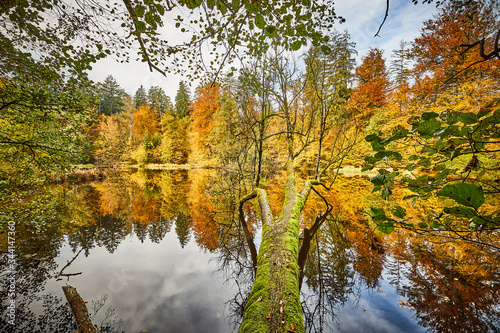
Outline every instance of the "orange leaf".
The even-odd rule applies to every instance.
[[[290,327],[291,328],[287,331],[290,332],[295,333],[296,331],[295,325],[293,324],[291,324]]]
[[[264,317],[267,319],[271,319],[272,317],[272,315],[268,314]]]

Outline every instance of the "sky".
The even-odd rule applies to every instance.
[[[393,50],[398,49],[401,40],[411,41],[420,34],[422,22],[432,18],[437,12],[434,4],[423,4],[415,5],[409,0],[390,0],[389,15],[378,37],[374,36],[383,20],[386,9],[386,0],[339,0],[335,2],[337,15],[344,17],[347,21],[342,24],[337,24],[335,29],[339,31],[347,30],[356,44],[356,49],[358,53],[357,62],[360,63],[362,57],[370,48],[375,47],[385,50],[385,58],[389,59]],[[132,60],[127,64],[122,64],[111,58],[105,58],[94,65],[92,70],[89,74],[90,78],[96,82],[103,82],[108,75],[112,75],[126,92],[132,96],[141,85],[147,90],[152,86],[160,86],[173,101],[179,86],[179,82],[184,78],[180,75],[167,74],[166,77],[156,72],[150,72],[147,64]],[[161,32],[165,39],[172,41],[179,41],[179,32],[165,21],[165,26]],[[192,93],[196,86],[196,81],[190,87]]]

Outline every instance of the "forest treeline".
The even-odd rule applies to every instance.
[[[161,87],[140,88],[130,97],[110,75],[104,82],[81,87],[70,80],[55,88],[50,68],[37,66],[38,83],[27,86],[2,77],[1,180],[10,183],[23,181],[77,164],[187,164],[209,166],[231,166],[244,171],[266,168],[270,170],[283,166],[287,155],[286,123],[291,121],[300,134],[296,136],[297,146],[303,145],[299,158],[303,167],[319,170],[322,164],[363,166],[372,148],[363,138],[372,133],[388,133],[401,127],[408,128],[417,116],[430,112],[476,112],[499,97],[499,76],[498,59],[484,61],[477,49],[463,47],[498,32],[497,7],[494,3],[482,3],[476,14],[451,12],[451,4],[442,8],[436,17],[424,23],[421,35],[412,41],[402,41],[396,50],[371,49],[361,57],[361,64],[355,65],[356,47],[347,32],[332,32],[328,45],[312,47],[302,56],[295,59],[275,45],[261,58],[235,72],[219,76],[218,80],[200,84],[191,95],[187,82],[182,82],[173,101]],[[343,156],[337,160],[328,159],[327,154]],[[484,164],[497,155],[486,155]],[[285,113],[292,111],[295,115],[288,117]],[[19,105],[11,100],[24,100]]]
[[[151,87],[148,92],[141,86],[132,97],[127,96],[111,76],[98,85],[99,115],[88,136],[92,143],[89,161],[98,164],[126,163],[143,165],[151,163],[190,164],[208,166],[234,166],[242,169],[257,168],[259,152],[263,152],[262,167],[283,167],[287,154],[285,135],[286,110],[281,106],[288,104],[297,113],[293,121],[304,137],[298,136],[297,141],[305,144],[300,156],[300,166],[314,169],[317,163],[318,144],[326,152],[333,149],[350,151],[341,161],[335,161],[336,165],[363,166],[372,149],[363,138],[373,133],[388,133],[409,127],[424,113],[476,112],[499,98],[499,74],[498,59],[485,62],[479,52],[461,47],[497,31],[496,6],[483,7],[479,15],[470,18],[465,11],[458,20],[448,7],[442,9],[439,15],[423,24],[421,35],[412,41],[401,41],[397,50],[370,49],[356,66],[356,47],[347,32],[331,34],[328,46],[331,52],[325,55],[320,48],[310,48],[304,55],[293,61],[276,47],[263,59],[217,81],[199,85],[192,96],[186,83],[181,81],[174,101],[159,87]],[[482,163],[491,164],[497,157],[491,154],[482,156]],[[413,154],[409,147],[400,152],[407,157]],[[283,90],[285,80],[288,86]],[[275,65],[285,62],[284,66]]]

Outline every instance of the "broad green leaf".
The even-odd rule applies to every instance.
[[[465,124],[473,124],[477,123],[478,119],[478,117],[476,114],[472,113],[461,113],[458,118],[459,120],[460,121]]]
[[[365,140],[368,142],[376,141],[380,141],[380,136],[376,134],[370,134],[365,137]]]
[[[397,206],[391,210],[391,213],[395,216],[400,218],[404,218],[406,215],[406,211],[403,207],[399,206]]]
[[[305,25],[301,24],[297,26],[296,27],[296,31],[298,36],[305,36],[307,35],[307,31]]]
[[[164,7],[160,4],[155,4],[155,6],[159,14],[163,16],[165,12],[165,11]],[[208,2],[210,2],[209,0]]]
[[[440,115],[434,112],[425,112],[427,113],[423,113],[421,117],[422,117],[422,120],[426,121],[428,120],[437,118]]]
[[[425,138],[430,138],[440,127],[441,129],[441,123],[434,118],[429,119],[423,122],[418,126],[417,131],[421,136]]]
[[[384,210],[379,208],[372,207],[370,208],[371,212],[371,217],[376,221],[386,221],[387,219],[387,217]]]
[[[144,33],[146,30],[146,26],[144,22],[140,21],[136,21],[135,24],[136,24],[137,32],[142,33]]]
[[[217,7],[219,10],[223,15],[226,14],[227,10],[227,6],[223,2],[219,0],[218,2],[217,0]]]
[[[415,155],[411,155],[408,159],[410,161],[414,161],[419,159],[419,156]]]
[[[378,173],[376,175],[370,178],[370,181],[375,185],[383,185],[385,184],[387,180],[385,175]]]
[[[445,185],[440,192],[436,193],[440,196],[448,197],[452,199],[459,204],[470,207],[472,207],[477,210],[484,202],[484,192],[482,188],[477,186],[478,185],[463,183],[455,183],[453,184]]]
[[[291,44],[291,49],[295,51],[299,49],[300,49],[301,45],[302,45],[301,41],[296,41]]]
[[[378,230],[385,234],[391,234],[394,230],[394,224],[392,223],[387,222],[387,223],[378,224],[377,227]]]
[[[477,214],[472,208],[468,207],[460,206],[456,206],[458,207],[446,207],[443,209],[444,213],[445,213],[458,217],[470,218],[478,215]]]
[[[392,196],[392,191],[391,189],[386,187],[382,192],[382,198],[383,200],[387,200],[390,196],[391,194]]]
[[[396,151],[392,152],[392,154],[397,161],[401,161],[402,159],[402,155],[398,152],[394,152]]]
[[[444,225],[435,221],[433,221],[430,226],[430,228],[437,229],[441,228]]]

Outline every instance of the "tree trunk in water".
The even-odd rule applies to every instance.
[[[85,304],[83,300],[74,287],[70,286],[63,286],[62,288],[70,306],[73,314],[75,316],[77,323],[79,333],[95,333],[96,329],[92,323],[89,317],[88,311]]]
[[[262,239],[257,259],[257,269],[256,276],[245,310],[240,332],[267,332],[271,333],[286,332],[304,332],[302,312],[300,299],[298,253],[299,249],[299,217],[312,187],[317,181],[307,181],[300,195],[295,187],[295,176],[293,168],[293,162],[291,158],[287,163],[287,174],[284,203],[279,218],[275,221],[271,213],[264,190],[258,189],[259,204],[261,208],[263,224]]]

